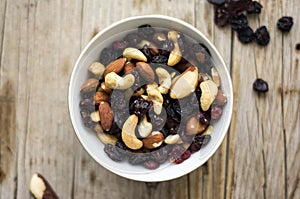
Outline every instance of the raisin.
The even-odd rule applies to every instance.
[[[152,37],[152,36],[155,32],[154,28],[150,25],[148,24],[144,24],[146,25],[142,25],[138,27],[138,32],[141,36],[142,37],[146,39],[148,39]]]
[[[168,57],[164,55],[160,54],[159,55],[153,56],[151,60],[152,63],[163,64],[167,64],[168,61]]]
[[[148,154],[138,153],[133,153],[129,156],[128,161],[129,163],[133,165],[137,165],[142,164],[148,160],[149,160],[149,156]]]
[[[107,65],[114,60],[118,58],[119,54],[118,52],[112,49],[108,48],[104,48],[101,53],[100,56],[100,62],[104,65],[106,66]]]
[[[230,20],[231,28],[234,30],[238,30],[242,29],[247,28],[248,24],[248,20],[246,16],[247,15],[242,14],[241,15],[234,17],[233,16]]]
[[[134,100],[133,103],[130,104],[130,114],[134,114],[133,113],[137,115],[137,116],[141,116],[147,113],[153,106],[153,102],[151,101],[144,100],[143,98],[138,98]]]
[[[250,14],[260,14],[263,7],[259,2],[255,1],[253,1],[251,5],[247,10],[247,13]]]
[[[117,147],[111,144],[106,144],[104,148],[104,152],[114,161],[120,162],[120,161],[124,160],[125,156],[117,150]]]
[[[253,89],[258,92],[267,92],[268,90],[268,83],[264,80],[259,78],[255,80],[253,84]]]
[[[209,135],[201,135],[199,134],[194,137],[193,141],[188,150],[192,153],[194,153],[198,151],[203,147],[207,145],[211,138],[211,136]]]
[[[220,6],[221,5],[225,3],[225,0],[208,0],[208,2],[214,5]]]
[[[300,43],[299,43],[297,44],[296,44],[295,48],[298,52],[300,49]]]
[[[159,115],[155,114],[154,111],[150,111],[149,114],[150,120],[152,124],[154,132],[156,129],[157,131],[161,130],[164,126],[166,121],[167,115],[162,113],[165,113],[163,112]]]
[[[144,52],[143,53],[147,58],[149,60],[153,59],[152,58],[152,56],[149,48],[148,45],[144,45],[140,50],[142,51],[140,52]]]
[[[238,31],[238,37],[239,41],[245,44],[252,42],[255,38],[255,35],[251,27],[247,26],[246,28],[240,29]]]
[[[165,55],[165,56],[169,54],[174,48],[174,43],[171,41],[167,39],[168,40],[165,40],[162,44],[161,50],[159,51],[161,51],[160,54]]]
[[[219,119],[221,117],[222,113],[222,108],[220,106],[216,106],[216,105],[212,107],[211,110],[211,118],[215,120]]]
[[[242,14],[243,12],[247,11],[252,4],[252,0],[234,0],[236,1],[232,1],[228,2],[227,9],[231,17],[238,16]],[[227,3],[226,1],[225,5],[225,7]]]
[[[89,112],[90,113],[94,111],[95,111],[95,104],[94,100],[90,98],[86,98],[86,99],[81,100],[79,106],[81,111]]]
[[[135,46],[139,43],[140,43],[142,39],[140,35],[136,33],[130,33],[126,35],[124,39],[124,41],[128,42],[131,46]]]
[[[284,16],[282,17],[278,20],[277,25],[278,29],[282,31],[283,32],[289,32],[291,29],[293,25],[293,18],[289,16]]]
[[[144,167],[148,169],[153,170],[157,169],[160,165],[157,161],[151,160],[147,160],[149,161],[145,161],[143,164]]]
[[[169,157],[169,154],[171,150],[171,145],[167,145],[155,151],[151,152],[150,157],[151,160],[154,160],[161,164],[165,162]]]
[[[268,31],[266,27],[264,26],[262,26],[258,28],[255,32],[255,36],[257,44],[262,45],[260,46],[265,46],[269,43],[270,39],[270,36]]]
[[[174,163],[179,164],[181,163],[185,160],[189,158],[191,154],[190,151],[186,150],[182,145],[176,145],[172,148],[170,160],[172,162],[176,162]]]

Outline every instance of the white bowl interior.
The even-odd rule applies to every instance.
[[[150,15],[128,18],[113,24],[97,34],[89,43],[83,51],[77,61],[72,72],[70,81],[68,99],[70,115],[73,126],[77,136],[82,145],[95,161],[107,169],[119,175],[130,179],[142,181],[163,181],[173,179],[184,175],[192,171],[200,166],[208,160],[214,153],[220,145],[228,129],[230,123],[232,111],[233,96],[231,79],[224,62],[222,58],[213,45],[201,32],[189,24],[178,19],[159,15]],[[227,97],[228,101],[223,110],[223,114],[219,121],[214,124],[214,130],[212,134],[212,138],[209,144],[193,155],[188,159],[182,163],[177,165],[169,163],[165,163],[155,170],[148,170],[141,166],[133,166],[126,162],[121,163],[112,161],[103,151],[104,146],[93,131],[84,126],[80,114],[79,104],[81,98],[79,93],[81,86],[86,80],[88,76],[88,67],[93,61],[98,60],[102,49],[110,45],[111,42],[120,37],[120,34],[124,36],[126,30],[130,29],[134,29],[143,24],[149,24],[153,26],[163,27],[180,31],[190,36],[196,40],[202,43],[208,48],[211,53],[214,64],[221,78],[222,88]]]

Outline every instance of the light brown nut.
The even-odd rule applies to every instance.
[[[195,89],[198,83],[198,71],[197,67],[193,66],[191,66],[182,73],[174,83],[174,84],[171,85],[170,92],[170,97],[174,99],[178,99],[183,98],[191,94]]]
[[[218,91],[218,88],[216,84],[211,80],[207,80],[200,83],[200,88],[202,92],[200,99],[200,104],[203,111],[207,111],[215,99],[217,95]]]
[[[220,80],[219,74],[218,73],[216,69],[215,68],[211,68],[211,73],[212,79],[217,86],[218,87],[221,85]]]
[[[181,60],[182,56],[182,55],[178,42],[179,35],[177,31],[176,31],[173,30],[168,32],[168,39],[172,41],[174,43],[174,47],[172,51],[170,53],[167,64],[169,66],[173,66],[175,65]]]
[[[99,122],[100,120],[100,116],[99,111],[95,111],[91,113],[90,112],[90,117],[93,122]]]
[[[145,89],[143,87],[139,87],[137,90],[136,89],[132,95],[133,96],[138,96],[136,97],[143,95],[145,93]]]
[[[147,62],[147,58],[141,51],[136,48],[129,47],[125,49],[124,49],[123,53],[123,57],[127,58],[128,62],[129,61],[132,59],[138,60],[140,61]]]
[[[59,198],[49,183],[42,175],[38,173],[34,173],[30,181],[30,190],[33,195],[36,199],[42,199],[46,198],[57,199]]]
[[[171,80],[171,76],[168,71],[161,67],[158,67],[156,70],[157,78],[158,76],[159,85],[158,90],[163,94],[167,94],[170,88],[172,79]]]
[[[129,117],[129,118],[124,122],[121,135],[123,141],[125,145],[129,148],[133,150],[135,150],[139,149],[143,147],[143,142],[136,137],[135,132],[136,127],[138,122],[138,117],[134,114],[130,116]]]
[[[211,125],[209,125],[202,134],[203,135],[211,135],[213,132],[213,126]]]
[[[89,80],[88,78],[82,86],[80,90],[81,93],[86,93],[94,91],[96,91],[96,89],[98,85],[99,82],[98,79],[94,78],[89,78]]]
[[[227,98],[222,90],[219,89],[216,97],[213,103],[220,106],[224,106],[227,102]]]
[[[156,131],[152,132],[147,138],[142,139],[144,147],[148,149],[153,149],[158,147],[163,143],[164,137],[162,133],[158,131]]]
[[[94,95],[94,100],[96,103],[100,103],[102,101],[107,101],[109,100],[109,96],[106,92],[102,91],[97,91]]]
[[[98,108],[99,112],[101,121],[102,128],[106,131],[109,131],[112,125],[114,117],[112,108],[111,107],[109,103],[107,102],[101,101]]]
[[[89,72],[99,79],[101,79],[104,71],[105,70],[105,66],[99,62],[94,62],[89,66],[88,70]]]
[[[199,118],[196,116],[191,116],[188,120],[186,124],[186,131],[188,135],[195,135],[204,131],[207,126],[207,124],[203,124],[199,122]]]
[[[129,73],[135,68],[135,64],[131,62],[127,62],[124,67],[124,73]]]
[[[168,144],[175,144],[181,141],[180,136],[177,134],[173,135],[171,134],[167,136],[164,140],[165,143]]]
[[[140,137],[145,138],[150,135],[150,134],[152,131],[152,125],[151,123],[147,121],[147,119],[146,115],[143,115],[141,120],[138,124],[137,129],[138,127],[138,132]]]
[[[117,89],[124,90],[129,88],[134,84],[135,78],[132,74],[127,74],[123,77],[120,76],[114,72],[109,72],[105,77],[105,83],[108,88],[113,89]]]
[[[149,64],[144,62],[137,62],[136,64],[136,68],[141,77],[147,82],[151,82],[150,83],[154,81],[155,77],[154,71],[153,70]]]
[[[109,63],[105,69],[104,74],[103,72],[103,77],[105,77],[108,73],[113,72],[118,73],[122,71],[124,67],[126,60],[126,58],[120,58],[118,59],[117,59]]]
[[[102,143],[105,144],[110,144],[115,145],[117,141],[117,138],[115,136],[105,133],[104,132],[100,124],[96,124],[94,128],[95,132],[96,132],[97,136]]]

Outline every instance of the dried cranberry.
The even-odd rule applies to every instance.
[[[278,21],[277,24],[278,29],[284,32],[289,32],[291,29],[293,25],[293,18],[289,16],[285,16],[281,17]]]
[[[214,5],[220,6],[221,5],[225,3],[225,0],[208,0],[208,2]]]
[[[238,16],[242,14],[243,12],[247,11],[252,4],[252,0],[233,0],[229,2],[228,1],[227,9],[231,17]],[[227,3],[226,1],[225,6]]]
[[[160,165],[157,161],[151,160],[147,160],[149,161],[146,161],[143,163],[144,167],[148,169],[153,170],[157,169]]]
[[[115,41],[112,45],[114,50],[119,51],[123,51],[127,46],[128,48],[129,43],[128,45],[128,42],[124,41]]]
[[[189,151],[192,153],[194,153],[198,151],[203,147],[207,145],[211,138],[211,136],[209,135],[201,135],[199,134],[195,136],[192,143],[189,148]]]
[[[106,144],[104,148],[104,152],[113,160],[118,162],[122,161],[125,157],[118,149],[117,151],[117,147],[111,144]]]
[[[248,20],[246,16],[247,15],[242,14],[241,15],[233,17],[230,19],[230,23],[233,30],[238,30],[242,29],[247,28],[248,24]]]
[[[255,32],[255,35],[257,44],[262,45],[260,46],[265,46],[269,43],[270,39],[270,36],[268,31],[266,27],[264,26],[259,27]]]
[[[255,1],[253,1],[251,5],[247,10],[247,13],[250,14],[260,14],[261,12],[261,10],[263,7],[259,2]]]
[[[253,84],[253,89],[258,92],[267,92],[268,90],[268,83],[264,80],[259,78],[255,80]]]
[[[129,33],[129,34],[125,36],[124,40],[130,44],[130,45],[135,46],[136,46],[136,44],[140,43],[142,39],[139,34],[135,33]]]
[[[170,160],[172,162],[176,162],[174,163],[179,164],[181,163],[185,160],[189,158],[191,154],[190,151],[186,150],[182,145],[176,145],[172,148]]]
[[[238,31],[238,37],[239,41],[245,44],[252,42],[255,38],[255,37],[254,33],[251,27],[247,26],[246,28],[240,29]]]
[[[226,3],[224,4],[223,4],[215,8],[214,20],[216,25],[220,27],[226,26],[229,23],[230,15],[226,7],[225,8]]]

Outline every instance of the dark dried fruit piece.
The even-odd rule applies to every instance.
[[[295,48],[298,52],[300,49],[300,43],[299,43],[297,44],[296,44]]]
[[[253,84],[253,89],[258,92],[267,92],[268,90],[268,83],[264,80],[259,78],[255,80]]]
[[[142,39],[140,35],[137,33],[130,33],[126,35],[124,39],[124,41],[128,42],[132,47],[136,46],[136,44],[140,43]]]
[[[268,31],[266,27],[264,26],[262,26],[258,28],[255,32],[255,36],[257,44],[262,45],[260,46],[265,46],[269,43],[270,39],[270,36]]]
[[[238,30],[242,29],[247,28],[248,24],[248,20],[246,16],[247,15],[242,14],[241,15],[234,17],[231,18],[230,21],[231,26],[233,30]]]
[[[152,36],[155,32],[154,28],[152,28],[152,26],[148,24],[144,24],[146,25],[142,25],[138,27],[138,32],[142,37],[147,39],[152,37]]]
[[[157,169],[160,165],[157,161],[151,160],[149,160],[145,162],[144,161],[143,166],[148,169],[153,170]]]
[[[145,100],[142,98],[138,98],[134,100],[133,103],[130,104],[130,114],[134,114],[133,113],[137,115],[137,116],[141,116],[145,114],[152,108],[153,104],[153,103],[154,102]]]
[[[208,0],[208,2],[214,5],[220,6],[221,5],[225,3],[225,0]]]
[[[263,7],[259,2],[255,1],[253,1],[251,5],[247,10],[247,13],[250,14],[260,14],[261,12],[261,10]]]
[[[211,136],[209,135],[201,135],[199,134],[194,137],[193,141],[188,150],[192,153],[194,153],[198,151],[203,147],[207,145],[211,138]]]
[[[120,152],[117,148],[117,147],[111,144],[106,144],[104,148],[104,152],[113,160],[118,162],[122,161],[125,157],[124,154],[120,153]]]
[[[252,42],[255,38],[255,35],[251,27],[247,26],[246,28],[240,29],[238,31],[238,37],[239,41],[245,44]]]
[[[100,62],[104,65],[106,66],[107,65],[118,57],[120,54],[116,51],[112,49],[108,48],[104,48],[101,53],[100,56]]]
[[[229,23],[230,15],[226,7],[225,6],[226,2],[225,4],[222,4],[222,5],[215,8],[214,20],[216,25],[220,27],[224,27],[225,26]]]
[[[278,29],[284,32],[289,32],[291,29],[293,25],[293,18],[289,16],[285,16],[281,17],[278,21],[277,24]]]

